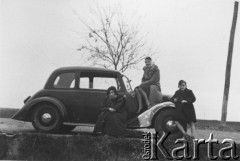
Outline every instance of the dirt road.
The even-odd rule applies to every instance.
[[[24,133],[37,133],[33,127],[31,123],[27,122],[23,122],[14,120],[7,118],[0,118],[0,132],[3,133],[11,134]],[[203,130],[197,129],[197,134],[196,138],[198,139],[202,138],[207,139],[209,138],[210,133],[213,133],[213,137],[214,139],[218,139],[220,142],[224,139],[233,139],[235,142],[240,143],[240,132],[235,132],[219,131],[207,129],[208,130]],[[59,134],[55,136],[63,136],[61,135],[67,136],[76,135],[80,133],[87,133],[91,134],[93,127],[83,126],[79,126],[73,130],[73,132],[65,134]],[[154,130],[152,129],[141,129],[141,131],[149,131],[154,132]]]

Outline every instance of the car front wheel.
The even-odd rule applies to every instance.
[[[157,132],[159,137],[160,137],[164,134],[162,133],[165,132],[165,134],[170,133],[170,137],[171,136],[175,138],[182,137],[183,135],[178,128],[175,123],[174,115],[175,113],[175,109],[173,108],[168,108],[170,109],[166,109],[160,112],[156,117],[154,124],[155,131]],[[185,123],[181,123],[185,131],[187,128],[187,124]]]
[[[32,117],[32,123],[35,129],[42,132],[50,133],[54,133],[58,132],[62,125],[62,118],[57,108],[54,106],[50,104],[43,104],[39,106],[34,110]]]

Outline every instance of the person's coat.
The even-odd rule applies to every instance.
[[[122,113],[124,113],[125,115],[126,111],[125,106],[124,106],[126,101],[124,97],[125,96],[117,95],[117,96],[115,99],[111,99],[108,97],[105,98],[102,104],[102,111],[105,111],[107,107],[108,108],[112,108],[116,110],[115,112]]]
[[[113,136],[124,136],[128,134],[127,129],[127,123],[126,125],[127,117],[127,113],[126,109],[125,102],[126,101],[124,96],[118,95],[116,99],[104,102],[104,106],[110,107],[116,110],[117,111],[111,112],[107,115],[104,129],[103,128],[104,133]]]
[[[193,104],[196,100],[196,98],[192,91],[192,90],[186,88],[185,90],[180,90],[180,89],[176,91],[174,95],[171,97],[171,101],[173,101],[176,97],[177,101],[177,102],[181,102],[182,100],[186,100],[188,105],[193,107]]]
[[[185,90],[177,90],[170,100],[175,103],[176,107],[177,116],[176,114],[176,116],[178,120],[184,120],[188,122],[196,122],[196,116],[194,106],[193,104],[196,100],[196,98],[192,91],[192,90],[186,88]],[[181,103],[182,100],[186,100],[188,102],[186,103]],[[174,102],[174,99],[177,99],[177,102]]]
[[[143,68],[144,72],[142,79],[142,84],[151,85],[157,85],[159,88],[160,91],[160,71],[157,65],[153,64],[152,66],[148,67],[146,66]]]
[[[162,102],[163,97],[161,91],[160,91],[158,86],[156,85],[150,85],[150,91],[149,100],[151,107]]]

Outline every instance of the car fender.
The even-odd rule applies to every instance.
[[[152,107],[139,115],[137,118],[138,118],[139,126],[140,127],[147,127],[151,126],[153,118],[154,118],[155,114],[159,113],[157,112],[163,109],[169,107],[167,108],[171,107],[169,108],[175,108],[175,104],[171,102],[162,102],[164,103],[157,104]]]
[[[56,106],[58,109],[60,113],[64,120],[68,120],[68,115],[66,107],[64,106],[62,102],[61,103],[58,99],[51,97],[40,97],[35,99],[34,99],[30,101],[27,101],[25,105],[24,105],[22,109],[15,114],[14,115],[12,118],[13,119],[24,121],[31,121],[31,118],[29,117],[29,113],[32,109],[36,107],[37,104],[44,103],[50,103]]]

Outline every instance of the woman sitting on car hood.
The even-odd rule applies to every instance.
[[[154,105],[161,102],[161,97],[162,97],[160,85],[160,71],[157,65],[154,64],[150,56],[145,58],[145,62],[146,66],[143,69],[144,72],[141,83],[138,87],[135,88],[136,95],[139,103],[139,107],[137,113],[141,112],[143,108],[143,102],[142,97],[148,109],[149,108]]]
[[[107,96],[102,105],[102,111],[98,117],[93,133],[94,135],[103,134],[107,134],[113,136],[122,136],[126,135],[126,126],[127,114],[126,110],[124,106],[125,102],[125,98],[117,93],[117,91],[115,87],[112,86],[108,88],[107,92]]]

